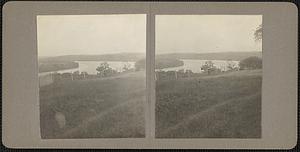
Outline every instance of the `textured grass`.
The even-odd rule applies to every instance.
[[[143,108],[146,97],[145,96],[145,88],[146,88],[144,71],[143,71],[112,78],[72,81],[54,84],[40,88],[40,109],[41,131],[42,138],[94,138],[99,137],[108,138],[133,137],[137,138],[145,136],[144,123],[144,108]],[[55,115],[58,112],[63,114],[66,119],[66,124],[64,128],[59,128]]]
[[[156,86],[156,137],[163,138],[257,138],[261,137],[261,89],[262,81],[261,70],[253,70],[249,71],[241,71],[228,73],[221,75],[209,76],[205,76],[197,78],[193,78],[167,81],[157,81]]]

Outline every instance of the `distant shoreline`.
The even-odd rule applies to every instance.
[[[50,56],[39,56],[38,58],[39,60],[43,60],[51,58],[66,58],[87,57],[85,58],[94,57],[94,58],[101,57],[114,57],[112,56],[118,57],[122,56],[123,57],[134,55],[135,56],[143,56],[145,57],[146,52],[144,53],[133,53],[127,52],[129,53],[117,53],[99,54],[88,54],[68,55]],[[231,51],[233,52],[207,52],[203,53],[193,52],[182,52],[178,53],[174,52],[162,53],[157,53],[156,51],[156,55],[160,56],[161,55],[175,55],[173,54],[180,55],[187,54],[200,55],[217,54],[253,54],[251,53],[258,54],[262,54],[262,51],[253,51],[241,52],[237,52]],[[78,59],[78,61],[87,61],[86,59],[81,59],[83,60]],[[92,60],[92,59],[88,61],[98,61],[100,60],[96,59]],[[124,61],[124,59],[118,59],[120,60],[115,60],[118,61]],[[101,60],[103,60],[102,58]]]
[[[71,55],[51,57],[43,57],[39,58],[39,73],[43,72],[47,72],[77,68],[80,65],[76,65],[75,61],[105,61],[128,62],[136,62],[140,63],[140,68],[146,67],[144,64],[146,56],[142,53],[119,53],[115,54],[93,55]],[[239,61],[251,56],[256,56],[262,58],[262,52],[252,51],[254,52],[237,52],[205,53],[175,53],[161,54],[157,54],[155,59],[157,63],[158,59],[162,64],[156,65],[158,69],[165,68],[183,66],[181,62],[176,60],[186,59],[191,60],[226,60]]]

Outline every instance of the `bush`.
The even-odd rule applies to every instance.
[[[99,76],[104,77],[111,76],[117,72],[111,68],[107,62],[104,62],[100,64],[101,65],[96,68],[97,74]]]
[[[237,64],[229,60],[228,62],[227,60],[227,71],[235,71],[239,70],[239,68]]]
[[[257,69],[261,69],[262,67],[262,59],[258,57],[254,56],[250,57],[249,57],[240,61],[239,64],[240,70],[245,70],[250,69],[248,70]]]
[[[201,71],[202,69],[205,73],[209,74],[216,73],[220,72],[220,69],[217,68],[212,61],[206,61],[204,65],[201,66]]]

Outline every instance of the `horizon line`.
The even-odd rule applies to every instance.
[[[42,58],[47,57],[53,57],[70,56],[81,56],[86,55],[90,56],[95,55],[107,55],[124,54],[146,54],[146,52],[142,53],[143,52],[120,52],[116,53],[112,53],[96,54],[73,54],[63,55],[47,56],[48,55],[44,56],[37,56]],[[261,52],[262,54],[262,51],[227,51],[225,52],[174,52],[158,53],[155,54],[182,54],[184,53],[187,54],[204,54],[221,53],[242,53],[257,52]]]

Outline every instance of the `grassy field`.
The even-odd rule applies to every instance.
[[[125,138],[129,137],[140,138],[145,136],[144,119],[144,104],[146,99],[145,94],[146,85],[145,80],[145,71],[141,71],[119,76],[107,78],[87,80],[70,81],[66,82],[53,84],[46,86],[40,88],[40,109],[41,131],[42,138],[95,138],[99,137],[112,138]],[[58,113],[65,117],[65,125],[61,128],[55,117]]]
[[[157,81],[156,90],[156,137],[163,138],[257,138],[261,137],[261,94],[262,70],[243,71],[233,72],[218,75],[189,78],[183,78],[179,80],[173,80]],[[42,138],[127,138],[131,137],[136,138],[141,138],[145,137],[145,125],[144,105],[146,98],[145,91],[146,87],[145,78],[145,71],[140,71],[113,77],[87,80],[69,81],[61,83],[56,83],[46,86],[40,88],[40,109],[41,131]],[[64,127],[60,127],[55,116],[58,113],[64,115],[66,121]]]
[[[261,98],[262,76],[262,70],[246,70],[211,76],[205,76],[194,78],[186,78],[178,80],[174,80],[156,81],[156,137],[161,138],[261,138]]]

